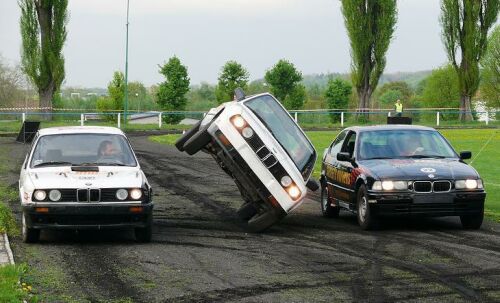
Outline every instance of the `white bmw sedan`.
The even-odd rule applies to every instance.
[[[37,242],[42,229],[73,229],[134,228],[137,240],[147,242],[151,240],[152,232],[152,217],[153,205],[151,188],[124,133],[119,129],[111,127],[100,127],[84,126],[82,127],[59,127],[42,129],[38,131],[22,166],[19,182],[19,191],[22,208],[22,234],[24,242]]]

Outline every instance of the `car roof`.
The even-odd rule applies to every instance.
[[[419,130],[436,131],[434,128],[430,127],[415,125],[393,124],[389,124],[391,125],[384,125],[362,126],[354,126],[346,128],[348,130],[352,130],[358,132],[372,131],[393,130]]]
[[[57,127],[43,128],[38,131],[40,136],[60,134],[81,134],[85,133],[98,134],[115,134],[124,135],[124,133],[119,129],[115,127],[93,126],[67,126],[65,127]]]

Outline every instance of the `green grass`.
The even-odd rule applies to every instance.
[[[24,265],[7,265],[0,267],[0,302],[21,302],[26,299],[29,302],[36,302],[38,301],[36,297],[30,295],[31,290],[31,286],[24,283],[20,284],[19,281],[21,281],[23,276],[27,270],[27,267]]]
[[[499,164],[500,156],[500,129],[444,129],[440,131],[450,142],[457,152],[468,150],[472,152],[473,159],[467,161],[478,171],[484,181],[485,186],[487,193],[485,212],[487,216],[500,223],[500,168]],[[318,159],[315,165],[313,175],[319,178],[321,166],[321,159],[324,151],[331,143],[339,131],[309,131],[307,134],[317,150],[318,155]],[[153,136],[149,139],[155,142],[173,145],[180,135],[171,134],[160,136]],[[484,144],[489,141],[488,146]],[[480,151],[484,145],[484,150]]]

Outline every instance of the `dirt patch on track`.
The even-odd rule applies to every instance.
[[[335,301],[382,302],[396,301],[439,302],[500,301],[500,239],[499,224],[487,222],[480,231],[463,231],[455,218],[393,221],[383,225],[382,231],[364,232],[360,230],[353,215],[342,212],[339,219],[328,219],[321,217],[317,196],[313,196],[294,213],[264,234],[247,234],[234,213],[243,202],[235,185],[222,171],[209,155],[201,154],[191,157],[181,154],[171,147],[149,142],[146,136],[130,137],[140,162],[154,189],[155,208],[153,242],[149,244],[136,244],[130,231],[89,232],[76,234],[71,232],[43,233],[41,244],[26,245],[14,238],[16,260],[30,264],[33,269],[31,276],[37,290],[46,296],[48,302],[65,301],[66,296],[77,302],[103,302],[107,300],[141,302],[327,302]],[[42,278],[45,268],[52,268],[53,281],[63,281],[63,287],[52,288],[53,282]],[[11,180],[15,182],[17,171],[12,171]],[[20,147],[12,143],[13,150]]]

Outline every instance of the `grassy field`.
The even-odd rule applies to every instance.
[[[483,179],[487,193],[486,208],[486,214],[496,221],[500,222],[500,166],[498,166],[500,158],[500,129],[447,129],[439,131],[450,141],[457,152],[468,150],[472,152],[473,159],[467,161],[478,171]],[[321,157],[325,148],[327,148],[338,133],[338,131],[311,131],[306,133],[314,145],[318,153],[318,160],[315,165],[314,176],[318,177],[320,173]],[[150,140],[160,143],[172,145],[180,135],[165,135],[163,136],[152,136]]]

